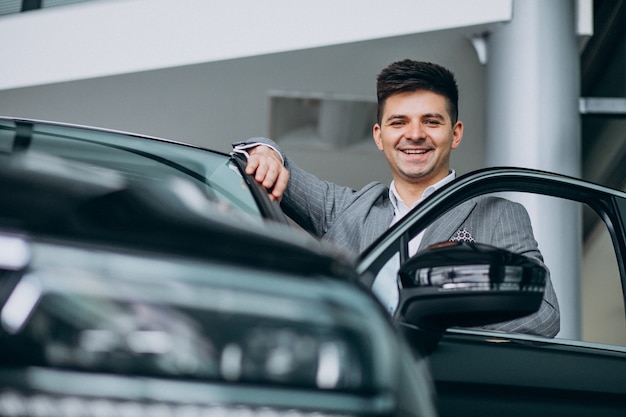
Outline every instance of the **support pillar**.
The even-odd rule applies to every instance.
[[[576,0],[514,0],[513,19],[494,30],[487,39],[488,55],[486,73],[486,166],[514,166],[540,169],[580,177],[581,173],[581,142],[579,108],[580,80],[579,61],[576,28]],[[558,337],[577,339],[581,338],[579,264],[581,257],[581,214],[578,206],[557,201],[546,203],[543,197],[528,196],[519,200],[526,206],[533,221],[535,236],[548,266],[559,299],[561,311],[561,331]]]

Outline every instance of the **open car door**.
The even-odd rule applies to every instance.
[[[626,280],[626,193],[565,176],[528,169],[495,168],[477,171],[458,178],[429,197],[375,242],[360,258],[359,273],[363,283],[371,287],[389,263],[396,259],[396,281],[399,297],[394,319],[419,355],[429,357],[436,383],[441,416],[564,415],[623,416],[626,404],[626,323],[624,312]],[[528,209],[537,241],[561,305],[561,332],[554,338],[489,330],[480,327],[507,318],[522,317],[537,309],[537,295],[545,291],[541,267],[523,264],[513,253],[501,252],[477,242],[461,244],[446,241],[410,256],[409,242],[449,211],[471,199],[489,195],[503,197],[519,202]],[[571,226],[566,235],[554,236],[553,230],[563,230],[540,216],[544,207],[556,208],[561,215],[558,221]]]

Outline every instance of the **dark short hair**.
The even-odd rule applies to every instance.
[[[420,90],[426,90],[444,96],[448,104],[448,111],[453,124],[458,120],[458,87],[453,73],[442,66],[432,63],[407,59],[390,64],[377,75],[377,92],[378,108],[377,119],[380,124],[387,98],[395,94]]]

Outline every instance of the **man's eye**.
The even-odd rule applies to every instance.
[[[426,123],[428,125],[438,125],[441,123],[437,120],[434,119],[430,120],[426,120],[425,124]]]
[[[389,124],[392,126],[400,126],[404,125],[404,122],[402,121],[396,120],[398,121],[393,121]]]

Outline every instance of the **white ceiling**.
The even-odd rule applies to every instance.
[[[318,0],[314,1],[276,0],[231,0],[224,2],[196,0],[100,0],[3,16],[0,21],[0,56],[8,57],[0,70],[0,90],[122,74],[326,46],[457,28],[468,28],[468,32],[457,36],[466,36],[489,25],[510,20],[512,16],[512,0],[475,0],[469,1],[447,0],[398,0],[386,5],[377,0]],[[446,47],[439,42],[433,48]]]

